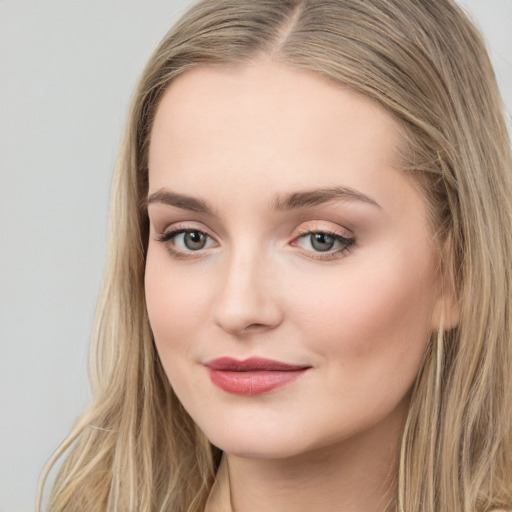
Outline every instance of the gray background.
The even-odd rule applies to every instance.
[[[158,41],[190,2],[186,0],[150,1],[32,1],[0,1],[0,512],[27,512],[33,510],[36,483],[41,468],[88,402],[87,351],[95,305],[105,261],[109,185],[129,100],[139,72]],[[508,110],[512,112],[512,0],[464,0],[486,34]]]

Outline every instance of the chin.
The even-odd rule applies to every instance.
[[[264,440],[221,440],[221,443],[212,443],[226,453],[236,457],[250,459],[288,459],[298,456],[307,452],[308,450],[301,446],[297,446],[292,443],[281,443],[283,442],[270,443]]]
[[[309,450],[311,446],[300,432],[292,432],[286,431],[281,427],[274,426],[267,428],[261,425],[256,428],[237,428],[232,425],[228,428],[224,424],[218,429],[207,428],[202,430],[212,444],[228,454],[243,458],[266,459],[284,459],[296,456]]]
[[[283,428],[287,423],[283,422],[278,425],[270,425],[254,424],[243,428],[234,427],[232,423],[228,429],[225,424],[216,429],[212,428],[204,429],[203,431],[211,443],[226,453],[240,458],[257,459],[288,459],[321,452],[327,448],[330,452],[337,445],[342,445],[353,437],[351,432],[345,436],[340,431],[324,433],[308,432],[304,428],[304,424],[299,423],[293,424],[289,429]]]

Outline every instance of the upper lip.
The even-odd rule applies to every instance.
[[[207,367],[213,370],[224,371],[242,372],[259,371],[296,371],[309,368],[312,366],[306,365],[295,365],[269,359],[257,357],[253,357],[243,360],[239,360],[229,357],[222,357],[210,360],[204,363]]]

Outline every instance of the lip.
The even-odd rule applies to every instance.
[[[304,365],[293,365],[279,361],[256,357],[240,360],[228,357],[222,357],[205,362],[210,378],[215,385],[227,392],[240,395],[249,396],[262,394],[283,386],[294,381],[306,372],[312,366]]]

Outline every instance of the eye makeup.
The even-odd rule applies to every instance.
[[[169,254],[177,259],[192,259],[201,257],[203,251],[219,244],[206,232],[198,228],[185,226],[180,226],[173,229],[169,229],[156,236],[156,241],[164,244]]]
[[[327,261],[338,259],[350,251],[356,241],[354,237],[348,237],[333,229],[315,228],[301,230],[298,236],[289,244],[293,246],[301,249],[307,257],[320,260]]]
[[[309,258],[325,261],[338,259],[347,253],[355,243],[355,238],[346,236],[334,229],[316,228],[302,228],[288,245],[298,248],[303,255]],[[206,231],[190,226],[177,226],[176,228],[166,230],[155,237],[156,241],[164,244],[170,255],[178,259],[193,259],[202,257],[205,251],[219,245],[217,241]]]

